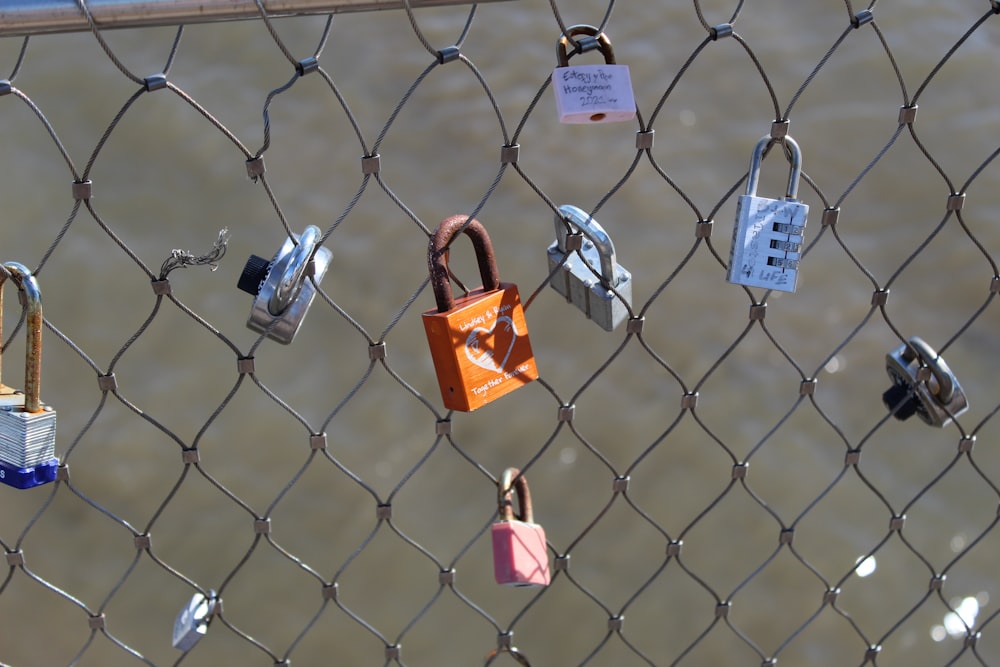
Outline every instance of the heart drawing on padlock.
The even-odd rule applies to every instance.
[[[472,411],[539,378],[531,346],[528,327],[516,284],[501,282],[489,237],[482,223],[465,215],[455,215],[445,219],[435,230],[428,245],[428,267],[437,308],[421,314],[443,402],[449,410]],[[452,293],[448,260],[450,244],[460,233],[472,240],[483,285],[457,298]]]
[[[497,318],[491,328],[477,327],[471,331],[466,340],[465,347],[466,356],[473,363],[482,368],[498,373],[504,372],[519,335],[513,319],[507,316],[502,316]],[[504,346],[496,345],[498,337],[495,335],[501,322],[505,325],[500,331],[511,333],[503,359],[498,365],[495,361],[496,357],[495,350]],[[491,349],[488,343],[492,340],[494,344]]]

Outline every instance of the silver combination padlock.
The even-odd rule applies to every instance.
[[[202,593],[196,593],[178,615],[173,628],[172,645],[176,648],[185,652],[191,649],[207,632],[208,623],[218,601],[214,590],[210,590],[207,599]]]
[[[559,207],[560,215],[555,215],[556,240],[548,249],[549,271],[554,271],[562,263],[558,272],[552,277],[551,286],[606,331],[611,331],[628,317],[632,299],[632,281],[630,272],[616,262],[614,245],[607,233],[595,219],[576,206],[564,205]],[[583,234],[582,245],[578,253],[568,247],[567,225]]]
[[[40,388],[43,316],[40,289],[29,269],[17,262],[8,262],[2,265],[6,273],[0,272],[0,309],[2,309],[2,285],[8,275],[18,288],[20,297],[25,308],[25,322],[27,334],[24,392],[0,384],[0,482],[21,489],[29,488],[54,481],[59,463],[55,455],[56,411],[40,402]]]
[[[886,369],[894,385],[883,393],[883,402],[897,419],[904,420],[916,414],[926,423],[933,426],[942,427],[968,409],[968,400],[962,388],[946,363],[928,344],[918,337],[911,337],[907,344],[901,345],[886,355]]]
[[[739,284],[794,293],[797,285],[799,262],[804,243],[804,234],[809,206],[796,199],[802,166],[801,154],[798,144],[788,135],[779,140],[765,135],[757,143],[752,155],[745,194],[739,197],[730,253],[727,281]],[[781,201],[756,196],[763,154],[772,141],[783,145],[790,153],[790,171],[785,197]]]
[[[559,121],[568,124],[583,124],[607,122],[626,121],[636,117],[636,107],[628,66],[616,64],[610,41],[604,33],[589,25],[571,26],[560,38],[557,47],[557,66],[554,70],[551,78]],[[582,53],[596,48],[605,57],[605,64],[569,65],[571,38],[583,35],[575,48]]]
[[[319,228],[311,225],[306,227],[301,236],[287,239],[271,261],[253,254],[248,259],[237,285],[240,289],[255,296],[247,324],[249,328],[260,333],[267,332],[270,338],[284,344],[291,343],[302,323],[315,296],[315,288],[307,273],[310,267],[313,280],[318,284],[326,274],[333,253],[325,247],[317,247],[321,236]]]

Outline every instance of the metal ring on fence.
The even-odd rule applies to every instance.
[[[953,374],[948,366],[940,356],[921,338],[914,336],[909,339],[908,343],[916,352],[919,359],[928,366],[939,386],[936,398],[942,403],[947,403],[952,399],[954,392]]]
[[[309,261],[319,240],[320,232],[319,228],[309,224],[300,236],[296,247],[291,251],[283,268],[283,272],[276,285],[268,304],[268,310],[275,315],[282,313],[296,300],[304,282]]]

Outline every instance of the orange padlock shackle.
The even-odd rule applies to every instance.
[[[568,67],[570,55],[568,51],[572,38],[578,35],[584,35],[596,39],[580,43],[580,53],[596,48],[604,55],[606,64],[615,64],[615,57],[610,40],[605,33],[590,25],[581,24],[569,27],[564,34],[560,36],[557,46],[557,62],[559,67]]]
[[[443,220],[436,229],[430,240],[428,254],[428,262],[432,286],[439,313],[447,312],[454,308],[455,303],[451,286],[448,265],[448,248],[461,230],[470,237],[477,256],[484,291],[492,291],[500,288],[500,280],[492,244],[484,226],[477,220],[466,215],[454,215]]]
[[[515,517],[513,506],[512,486],[518,497],[520,512],[517,516],[518,520],[527,523],[534,523],[531,497],[526,477],[516,468],[507,468],[502,474],[498,484],[499,516],[502,521],[512,521]]]

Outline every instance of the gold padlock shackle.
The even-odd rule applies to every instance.
[[[557,61],[559,67],[568,67],[570,55],[568,51],[572,37],[579,35],[586,35],[585,39],[580,40],[574,46],[580,54],[597,48],[604,56],[606,64],[615,64],[615,57],[610,40],[605,33],[593,26],[582,24],[569,27],[564,34],[560,36],[557,46]]]
[[[500,519],[504,521],[512,521],[515,517],[513,506],[512,489],[516,492],[520,509],[517,520],[527,523],[534,523],[531,497],[526,478],[518,468],[507,468],[503,472],[498,483],[498,508]]]
[[[466,215],[454,215],[443,220],[436,229],[429,242],[428,263],[432,287],[439,313],[452,310],[455,304],[451,286],[448,265],[448,252],[449,246],[460,231],[464,232],[471,240],[476,253],[484,291],[492,291],[500,288],[500,280],[492,244],[484,226],[477,220]],[[469,224],[463,228],[467,220]]]
[[[42,339],[42,327],[43,321],[41,295],[38,283],[28,268],[17,262],[7,262],[3,264],[4,271],[0,271],[0,311],[2,311],[2,287],[8,276],[13,280],[24,297],[26,312],[27,342],[24,388],[25,400],[25,411],[31,413],[41,412],[40,390]]]

